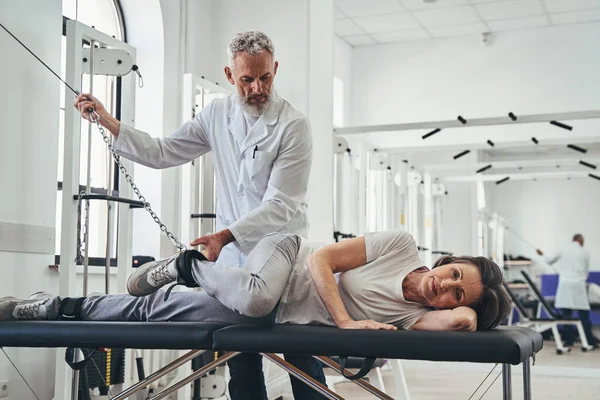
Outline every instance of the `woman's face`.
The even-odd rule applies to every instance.
[[[483,292],[483,287],[479,270],[472,264],[454,263],[441,266],[431,270],[424,276],[421,285],[422,292],[430,306],[439,309],[453,309],[460,306],[472,306],[481,296]]]

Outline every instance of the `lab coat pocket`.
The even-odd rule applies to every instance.
[[[252,185],[257,191],[263,192],[266,190],[273,166],[277,153],[276,151],[253,151],[252,157],[248,160],[250,164],[249,169]]]

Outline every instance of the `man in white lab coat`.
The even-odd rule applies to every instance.
[[[589,315],[590,307],[586,287],[586,281],[588,277],[589,269],[589,254],[584,248],[584,237],[580,234],[575,234],[571,243],[563,250],[553,257],[545,257],[546,263],[553,264],[560,260],[559,275],[559,281],[554,306],[562,310],[563,314],[567,317],[571,317],[573,310],[577,310],[579,317],[581,321],[588,341],[591,346],[597,347],[598,344],[593,334]],[[567,346],[572,345],[577,335],[576,331],[572,328],[564,337]],[[538,249],[537,253],[543,257],[543,252]]]
[[[99,116],[101,124],[115,136],[115,150],[123,157],[152,168],[169,168],[189,162],[212,150],[216,179],[217,205],[217,232],[194,240],[191,245],[204,245],[207,259],[225,264],[242,266],[247,255],[264,235],[274,232],[294,233],[306,237],[308,228],[306,196],[312,160],[312,146],[311,131],[308,119],[287,102],[276,95],[273,84],[278,67],[272,42],[264,33],[252,31],[236,34],[229,46],[230,65],[224,68],[228,81],[238,89],[236,94],[212,102],[167,138],[158,139],[119,122],[106,111],[100,102],[88,94],[79,95],[74,103],[85,119],[90,119],[89,108],[94,109]],[[235,357],[229,363],[231,375],[230,393],[232,400],[247,399],[266,400],[261,357],[255,353]],[[310,357],[286,356],[291,363],[321,382],[325,383],[322,366]],[[295,399],[323,398],[297,380],[292,378]]]

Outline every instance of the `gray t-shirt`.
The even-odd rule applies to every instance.
[[[355,320],[371,319],[379,322],[392,324],[404,329],[410,329],[418,319],[431,309],[420,304],[405,300],[402,291],[402,282],[409,273],[423,266],[414,240],[408,232],[397,230],[385,232],[367,233],[365,237],[367,264],[339,274],[338,279],[338,287],[342,301],[351,317]],[[302,240],[299,252],[289,280],[281,299],[276,319],[277,323],[314,324],[335,325],[317,292],[306,264],[306,258],[324,245]]]

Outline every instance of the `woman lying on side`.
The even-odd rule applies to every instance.
[[[404,231],[376,232],[330,245],[322,246],[292,234],[275,234],[264,237],[249,255],[243,269],[207,261],[199,251],[191,250],[169,259],[147,263],[137,269],[128,280],[128,294],[107,295],[83,298],[61,298],[39,293],[27,299],[8,297],[0,298],[0,320],[59,319],[65,315],[83,320],[120,321],[178,321],[215,322],[229,324],[270,323],[318,324],[348,329],[389,329],[436,330],[440,331],[490,329],[501,323],[509,313],[510,301],[502,286],[502,273],[499,267],[489,259],[481,257],[441,257],[430,270],[420,260],[415,242],[410,234]],[[178,283],[191,287],[200,286],[202,291],[173,292],[168,299],[157,289],[171,283]]]

